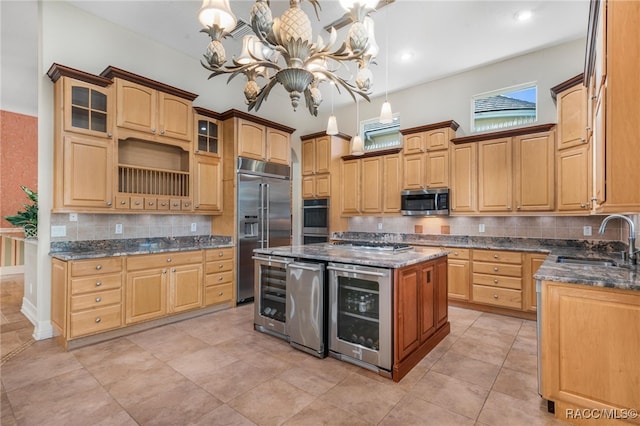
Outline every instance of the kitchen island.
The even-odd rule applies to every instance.
[[[255,250],[256,263],[271,258],[286,259],[319,263],[327,265],[328,275],[329,297],[327,321],[329,330],[328,342],[330,355],[375,371],[398,382],[404,376],[450,332],[447,303],[447,251],[435,248],[410,248],[406,250],[380,249],[320,243],[301,246],[289,246]],[[256,317],[265,316],[262,304],[267,298],[261,296],[260,278],[257,278],[256,299]],[[302,300],[291,300],[287,297],[288,311],[291,305],[300,306],[306,302]],[[266,314],[274,311],[268,307]]]

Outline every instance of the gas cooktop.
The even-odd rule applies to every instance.
[[[331,244],[347,247],[370,250],[391,251],[395,252],[413,250],[414,248],[408,244],[400,243],[377,242],[373,242],[350,240],[346,240],[342,241],[335,241]]]

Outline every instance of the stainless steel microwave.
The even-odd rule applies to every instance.
[[[416,216],[449,215],[449,189],[445,188],[441,189],[431,189],[409,190],[405,190],[401,192],[401,211],[403,215]]]

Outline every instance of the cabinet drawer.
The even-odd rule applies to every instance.
[[[230,272],[224,272],[206,275],[206,280],[205,285],[208,286],[216,285],[231,282],[233,278],[233,272],[229,271]]]
[[[217,260],[226,260],[233,259],[234,251],[233,247],[213,249],[206,250],[206,262]]]
[[[509,263],[518,264],[522,264],[522,256],[520,252],[516,252],[493,250],[473,250],[473,259],[476,261]]]
[[[71,311],[75,312],[92,308],[98,308],[109,305],[120,304],[122,300],[120,288],[115,290],[101,291],[92,293],[73,296],[71,299]]]
[[[71,276],[75,277],[80,276],[104,274],[122,271],[122,257],[110,257],[108,258],[104,258],[88,260],[76,261],[71,262]]]
[[[473,274],[478,273],[494,275],[499,275],[516,277],[521,278],[522,276],[522,266],[520,265],[493,263],[473,262]]]
[[[205,288],[205,305],[210,305],[224,302],[232,300],[232,286],[231,282],[226,284],[210,286]]]
[[[232,271],[233,267],[233,260],[221,260],[219,261],[212,261],[206,262],[206,273],[209,274],[221,272]]]
[[[147,210],[156,210],[157,208],[157,199],[152,197],[145,197],[144,202],[144,209]]]
[[[116,209],[129,209],[130,207],[130,200],[128,196],[116,196]]]
[[[509,277],[496,275],[488,275],[473,273],[473,284],[477,284],[481,285],[515,289],[520,291],[522,288],[522,278]]]
[[[157,209],[160,210],[169,210],[170,206],[170,200],[167,198],[158,198],[157,201]]]
[[[91,277],[75,279],[71,279],[71,294],[74,295],[98,291],[117,289],[120,289],[122,284],[122,276],[119,272],[118,274],[106,275],[99,275]]]
[[[144,197],[140,196],[131,196],[130,199],[130,208],[133,210],[141,210],[145,208]]]
[[[202,255],[201,251],[189,251],[185,252],[169,252],[158,254],[149,255],[131,256],[127,257],[127,271],[146,269],[179,265],[201,263],[202,261]]]
[[[522,309],[522,291],[510,289],[477,285],[473,284],[473,301],[475,302],[510,308],[518,309]]]
[[[115,305],[106,307],[79,312],[71,314],[70,325],[70,337],[72,338],[84,335],[96,333],[120,327],[122,323],[122,314],[121,305]]]
[[[448,256],[449,259],[461,259],[468,260],[470,257],[470,250],[471,249],[446,247],[445,249],[450,250],[450,252]]]

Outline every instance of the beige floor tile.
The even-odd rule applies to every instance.
[[[365,377],[359,374],[351,374],[340,383],[320,397],[323,401],[339,407],[348,412],[367,422],[375,424],[382,420],[388,413],[407,392],[391,382],[388,384],[382,383]]]
[[[518,350],[532,354],[537,356],[537,338],[519,334],[516,338],[512,346],[511,350]]]
[[[500,367],[490,363],[478,360],[450,352],[448,352],[432,367],[432,371],[438,372],[445,375],[457,378],[482,387],[486,389],[490,389],[500,369]]]
[[[474,420],[477,418],[489,393],[489,390],[480,386],[472,384],[456,378],[448,376],[432,371],[430,371],[416,384],[410,392],[410,394],[418,398],[437,405],[446,409]]]
[[[487,330],[494,331],[507,334],[516,335],[522,326],[524,320],[516,318],[508,317],[501,315],[487,313],[483,313],[474,323],[472,326],[486,329]]]
[[[530,373],[525,373],[507,368],[502,368],[496,380],[492,389],[497,391],[525,401],[532,400],[539,400],[537,370]]]
[[[6,393],[3,386],[0,392],[0,425],[13,425],[17,424],[12,408]]]
[[[537,370],[537,356],[535,351],[531,352],[530,350],[524,350],[513,348],[509,352],[505,360],[504,367],[519,371],[530,374],[534,374]]]
[[[408,426],[412,425],[421,426],[427,425],[450,426],[470,426],[474,425],[474,421],[458,414],[449,411],[441,407],[418,398],[411,394],[404,397],[379,424],[382,426]]]
[[[470,342],[474,342],[479,344],[496,346],[502,348],[510,348],[515,340],[515,334],[511,333],[505,333],[491,330],[481,327],[476,327],[474,324],[465,331],[460,338]]]
[[[338,426],[366,426],[371,424],[360,419],[356,416],[326,402],[320,400],[316,400],[285,422],[284,425],[291,426],[297,426],[301,425],[308,426],[321,426],[325,425]]]
[[[286,370],[277,376],[278,378],[290,384],[295,386],[308,393],[315,396],[318,396],[323,394],[336,385],[336,383],[316,374],[316,372],[309,369],[298,367],[294,367]]]
[[[144,371],[137,371],[103,387],[123,406],[131,407],[135,404],[146,400],[157,394],[161,393],[166,389],[186,381],[184,377],[168,366],[162,363],[158,362],[158,364]]]
[[[217,369],[192,379],[211,394],[220,400],[226,403],[258,386],[274,377],[277,373],[266,367],[257,367],[242,361],[238,361],[221,369]]]
[[[237,426],[250,426],[257,425],[227,405],[221,405],[198,419],[189,423],[189,426],[209,426],[214,425]]]
[[[296,387],[276,378],[268,381],[258,386],[229,402],[229,406],[259,425],[280,425],[298,413],[312,402],[316,398]]]
[[[479,343],[475,340],[470,341],[464,338],[459,340],[450,348],[449,352],[452,352],[482,361],[488,362],[500,366],[502,366],[509,351],[509,348],[505,346],[496,346]]]
[[[216,347],[210,347],[175,358],[166,363],[186,377],[194,381],[210,374],[212,374],[216,371],[236,362],[238,359],[221,351]]]
[[[180,356],[195,352],[201,349],[207,348],[210,346],[201,340],[190,335],[172,325],[166,325],[129,336],[127,338],[149,352],[162,361],[168,361]]]
[[[525,403],[521,400],[497,391],[491,391],[477,421],[485,424],[495,426],[501,426],[526,425],[530,426],[545,425],[560,425],[567,424],[558,420],[551,414],[546,412],[546,404],[541,398],[537,400],[531,400]]]
[[[298,366],[312,372],[328,382],[337,384],[356,371],[360,370],[361,368],[350,363],[340,361],[330,357],[319,359],[313,357],[309,357],[297,365]]]

